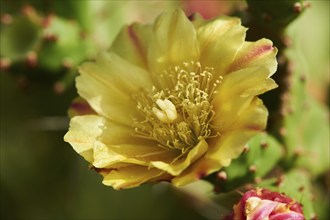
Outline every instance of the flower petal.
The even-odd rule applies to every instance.
[[[132,25],[124,27],[120,32],[111,46],[110,51],[117,54],[126,60],[136,65],[145,69],[147,68],[147,45],[150,37],[151,31],[151,25],[146,25],[132,24]]]
[[[151,161],[161,161],[169,163],[178,156],[178,153],[173,151],[169,151],[158,146],[156,141],[149,140],[140,138],[133,135],[133,129],[129,127],[124,126],[113,123],[107,119],[104,124],[103,129],[103,133],[98,137],[98,141],[94,145],[94,153],[93,155],[94,159],[93,166],[100,168],[106,167],[110,168],[118,163],[125,163],[138,164],[142,165],[149,166]]]
[[[93,144],[98,136],[102,133],[102,126],[103,122],[102,118],[96,115],[89,115],[87,116],[77,116],[72,118],[70,122],[70,126],[69,131],[65,134],[64,139],[66,142],[70,143],[76,152],[85,158],[88,162],[93,163]]]
[[[94,115],[86,115],[84,116],[77,116],[71,119],[71,122],[69,132],[65,135],[64,139],[72,145],[76,152],[80,154],[96,168],[111,168],[119,163],[128,163],[139,164],[148,166],[150,161],[165,161],[169,162],[179,155],[156,146],[156,143],[132,136],[131,133],[132,129],[131,128],[114,123],[100,116]]]
[[[265,129],[266,127],[268,114],[268,110],[267,109],[263,104],[262,100],[256,97],[255,97],[250,104],[248,108],[245,109],[243,113],[242,112],[240,116],[238,116],[238,120],[227,130],[230,131],[236,129],[245,129],[252,130],[258,132],[259,132]]]
[[[244,146],[251,137],[256,134],[256,132],[249,130],[245,130],[241,129],[243,130],[235,130],[223,136],[215,147],[217,151],[209,154],[209,156],[215,159],[218,158],[219,163],[223,166],[228,166],[231,162],[231,160],[239,156],[243,150]]]
[[[180,160],[173,162],[175,163],[167,163],[160,161],[152,161],[150,164],[155,167],[161,170],[163,170],[169,173],[174,176],[178,175],[189,166],[202,156],[207,151],[208,147],[208,146],[207,142],[203,139],[201,139],[199,143],[191,150],[189,151],[187,156],[183,159],[178,159]]]
[[[78,146],[79,148],[75,148],[78,153],[83,153],[85,149],[90,150],[93,155],[92,160],[88,160],[93,164],[94,167],[99,168],[111,167],[113,164],[123,162],[148,165],[150,160],[155,160],[170,161],[178,155],[157,146],[156,142],[151,141],[132,136],[132,128],[115,123],[112,122],[100,116],[94,115],[87,115],[85,116],[80,116],[74,117],[71,121],[71,126],[65,140],[76,146],[75,139],[79,139]],[[86,135],[83,137],[89,137],[85,142],[81,140],[81,136],[77,135]],[[96,129],[94,133],[89,133],[89,129]]]
[[[221,84],[218,88],[217,93],[214,98],[213,103],[214,109],[216,113],[213,123],[217,130],[221,132],[224,131],[236,121],[238,120],[238,117],[245,109],[248,106],[255,96],[259,95],[269,90],[276,88],[277,86],[273,79],[268,78],[269,72],[268,68],[262,66],[258,67],[251,67],[244,69],[231,73],[226,76]]]
[[[150,44],[148,50],[148,60],[149,66],[152,72],[159,73],[163,73],[164,70],[171,66],[181,64],[184,62],[196,61],[199,56],[199,52],[195,29],[184,13],[180,10],[175,10],[174,12],[164,13],[158,17],[153,26],[153,32]]]
[[[98,142],[98,143],[94,145],[94,156],[93,154],[94,159],[93,166],[100,168],[111,168],[114,164],[121,163],[127,163],[148,166],[150,165],[151,161],[166,161],[168,162],[173,160],[177,155],[169,151],[153,145],[126,144],[116,145],[106,145],[102,142]]]
[[[240,69],[253,67],[262,66],[268,69],[268,78],[275,72],[277,67],[277,63],[276,59],[277,49],[273,47],[272,41],[265,39],[261,39],[255,42],[244,42],[237,55],[233,61],[228,69],[228,72],[236,71]]]
[[[203,177],[208,175],[214,172],[220,170],[221,166],[217,161],[209,160],[211,159],[207,159],[206,160],[205,155],[202,157],[189,167],[183,172],[179,175],[173,178],[172,181],[173,184],[178,187],[183,186],[194,181],[196,181],[202,178]]]
[[[143,166],[135,165],[131,165],[133,166],[129,166],[121,168],[111,170],[106,174],[104,174],[104,178],[102,183],[105,185],[111,186],[115,189],[119,189],[130,188],[138,186],[142,184],[158,177],[161,179],[161,175],[164,172],[157,169],[151,169],[147,167]]]
[[[234,59],[239,49],[244,42],[246,34],[245,33],[247,29],[241,25],[240,19],[236,18],[222,17],[200,27],[197,33],[200,50],[200,61],[203,66],[213,67],[215,69],[215,73],[221,75],[225,75],[229,66]]]
[[[268,112],[265,106],[263,105],[261,99],[255,98],[251,103],[248,108],[246,108],[242,114],[238,116],[237,122],[229,129],[218,138],[214,139],[212,144],[209,144],[215,146],[209,151],[208,151],[205,157],[214,160],[218,160],[222,166],[227,166],[230,164],[231,160],[239,156],[239,155],[243,150],[244,146],[248,141],[251,137],[260,132],[266,127]]]
[[[119,123],[131,125],[132,121],[130,116],[135,116],[136,112],[135,104],[132,100],[132,94],[133,94],[142,89],[147,89],[152,87],[149,75],[145,70],[133,65],[114,54],[101,53],[96,59],[96,62],[88,62],[82,65],[79,69],[81,75],[77,79],[76,85],[80,96],[84,98],[97,113]]]

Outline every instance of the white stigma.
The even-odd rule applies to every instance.
[[[156,103],[160,109],[153,107],[152,110],[153,112],[159,120],[165,123],[171,123],[178,117],[175,105],[169,100],[167,99],[162,100],[157,98]]]

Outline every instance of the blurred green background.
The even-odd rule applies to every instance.
[[[194,201],[189,200],[180,193],[167,185],[146,185],[133,189],[116,191],[101,184],[102,178],[95,172],[88,170],[88,164],[62,139],[68,127],[67,110],[72,99],[76,97],[76,91],[74,87],[75,65],[93,56],[97,51],[107,49],[123,24],[128,24],[133,21],[150,22],[163,10],[176,7],[183,7],[188,13],[193,10],[209,10],[210,17],[219,14],[225,14],[234,8],[246,7],[243,1],[210,1],[207,8],[204,3],[193,4],[189,1],[70,1],[19,1],[1,0],[2,35],[5,35],[6,15],[11,15],[13,21],[22,14],[22,9],[27,5],[32,5],[41,17],[51,13],[63,20],[65,31],[58,33],[66,36],[66,22],[75,21],[80,33],[88,33],[82,47],[73,35],[73,42],[78,43],[78,49],[71,54],[60,54],[66,52],[63,48],[49,49],[38,48],[38,60],[45,66],[30,68],[25,65],[26,59],[15,55],[11,57],[12,68],[2,68],[0,76],[1,84],[1,105],[0,109],[1,123],[1,186],[1,219],[206,219],[204,215],[200,213],[191,205]],[[288,52],[293,58],[295,71],[304,74],[307,79],[306,90],[314,100],[324,107],[329,105],[329,1],[311,1],[311,7],[287,29],[293,45]],[[1,38],[2,41],[8,40],[14,45],[24,45],[26,32],[22,30]],[[58,67],[66,57],[82,53],[86,56],[77,58],[70,68]],[[2,61],[6,54],[1,53]],[[53,64],[59,58],[61,62]]]

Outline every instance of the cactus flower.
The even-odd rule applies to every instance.
[[[80,107],[71,111],[80,113],[71,118],[70,127],[64,139],[71,144],[75,151],[85,158],[94,170],[104,176],[103,184],[119,189],[134,187],[147,182],[168,181],[179,187],[219,170],[222,167],[230,165],[232,159],[238,157],[247,141],[265,128],[268,114],[267,110],[261,101],[257,96],[278,86],[270,77],[276,71],[277,63],[275,58],[277,51],[270,40],[264,39],[254,42],[245,42],[246,30],[238,18],[224,17],[208,21],[199,17],[191,22],[181,10],[174,10],[160,15],[152,25],[134,24],[123,28],[108,51],[100,53],[93,62],[86,62],[80,66],[76,84],[79,95],[83,100],[73,106]]]
[[[305,219],[303,215],[302,206],[298,203],[292,199],[285,195],[277,192],[273,192],[266,189],[259,189],[249,191],[245,193],[241,199],[238,204],[234,205],[234,213],[224,219],[229,220],[290,220],[303,220]]]

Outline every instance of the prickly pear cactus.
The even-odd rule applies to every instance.
[[[308,11],[309,3],[303,0],[247,0],[247,11],[234,11],[235,16],[240,16],[243,24],[248,28],[247,39],[253,41],[263,38],[271,39],[278,50],[277,60],[279,65],[277,71],[272,77],[280,87],[260,97],[269,110],[268,126],[265,132],[254,137],[245,147],[243,153],[228,166],[183,189],[172,189],[184,199],[183,203],[192,205],[206,219],[222,219],[229,215],[244,193],[250,189],[262,188],[285,194],[302,204],[305,219],[329,219],[329,143],[329,107],[318,101],[306,91],[311,75],[306,74],[306,69],[299,58],[301,55],[292,47],[290,42],[296,40],[288,38],[286,31],[295,20]],[[142,19],[141,14],[150,14],[155,5],[142,9],[138,7],[141,2],[125,1],[88,1],[68,0],[64,3],[58,0],[0,0],[1,5],[0,42],[0,70],[20,82],[32,81],[38,85],[48,84],[58,94],[69,88],[73,89],[78,66],[85,60],[92,59],[99,50],[106,50],[123,24]],[[44,105],[44,100],[52,100],[53,95],[42,96],[42,90],[37,90],[33,95],[35,100],[43,100],[40,106]],[[81,99],[77,99],[71,104],[86,107],[86,102]],[[78,115],[80,109],[71,108],[69,114]],[[175,7],[190,3],[194,1],[178,1]],[[223,1],[221,5],[242,3]],[[90,114],[91,109],[87,106],[84,110]],[[70,96],[77,96],[74,90]],[[91,194],[85,194],[90,201]],[[162,1],[164,5],[170,1]],[[202,12],[207,13],[204,6]],[[160,9],[166,8],[161,4]],[[163,190],[161,185],[159,191]]]

